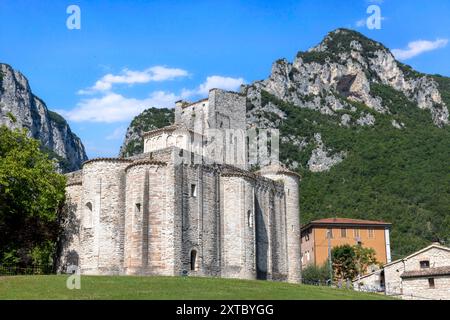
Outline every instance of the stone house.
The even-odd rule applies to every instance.
[[[435,243],[402,259],[394,261],[383,266],[382,270],[374,272],[354,281],[353,283],[356,290],[369,291],[373,289],[381,289],[388,295],[398,296],[404,299],[441,299],[450,300],[450,248]]]
[[[383,269],[379,269],[371,272],[365,275],[359,277],[353,281],[353,286],[356,291],[373,292],[384,292],[385,287],[384,280]]]
[[[300,282],[299,176],[276,162],[268,163],[257,172],[249,171],[247,143],[238,144],[239,132],[246,131],[246,96],[212,88],[207,99],[192,103],[178,101],[175,107],[175,124],[144,134],[144,154],[128,158],[102,158],[86,161],[80,171],[68,174],[65,230],[62,245],[59,269],[64,272],[68,266],[76,265],[82,274],[109,275],[186,275],[275,280]],[[210,132],[222,132],[220,137]]]

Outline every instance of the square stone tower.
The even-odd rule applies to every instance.
[[[246,100],[245,96],[239,93],[226,91],[219,89],[210,89],[208,98],[192,103],[181,101],[176,102],[175,111],[175,124],[180,125],[199,133],[205,134],[207,129],[246,129]]]
[[[183,127],[196,133],[201,134],[205,141],[203,145],[206,149],[213,143],[218,147],[215,151],[214,155],[210,154],[205,150],[201,153],[207,158],[214,158],[217,162],[231,164],[242,169],[247,169],[246,121],[246,97],[239,93],[226,91],[219,89],[210,89],[208,98],[192,103],[181,101],[176,102],[175,111],[175,126]]]

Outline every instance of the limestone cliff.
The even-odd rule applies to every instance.
[[[372,84],[379,84],[388,86],[402,93],[419,108],[429,110],[434,123],[439,127],[448,124],[449,113],[448,108],[441,95],[438,82],[430,76],[416,72],[409,67],[395,60],[393,54],[380,43],[373,41],[354,31],[343,29],[339,29],[328,34],[326,38],[317,46],[306,52],[299,52],[292,63],[284,59],[278,60],[273,64],[271,73],[268,79],[251,84],[246,89],[251,103],[256,107],[261,107],[259,96],[261,91],[264,90],[282,100],[304,108],[316,110],[322,113],[331,115],[339,111],[354,112],[352,105],[346,102],[343,98],[364,104],[370,108],[380,113],[391,113],[387,103],[372,91]]]
[[[41,141],[44,150],[48,151],[50,155],[58,160],[61,170],[66,172],[78,170],[83,162],[87,159],[84,147],[81,141],[71,130],[65,119],[56,113],[48,110],[44,102],[33,94],[29,85],[28,81],[23,74],[6,64],[0,64],[0,125],[5,125],[11,128],[26,128],[31,136]]]
[[[448,101],[444,101],[442,89],[439,77],[422,74],[397,61],[391,52],[380,43],[369,39],[357,32],[345,29],[338,29],[329,33],[321,43],[306,52],[299,52],[292,63],[282,58],[273,64],[271,74],[267,79],[255,82],[242,88],[248,95],[248,123],[260,127],[278,127],[286,116],[281,108],[272,101],[262,98],[262,92],[299,108],[311,109],[329,117],[338,117],[341,126],[375,126],[377,113],[390,117],[392,126],[401,130],[402,126],[398,121],[394,108],[389,106],[392,102],[379,93],[380,89],[394,90],[398,96],[406,97],[413,107],[429,111],[431,119],[436,126],[441,127],[448,125],[449,121]],[[321,141],[312,153],[308,167],[313,171],[326,171],[343,160],[344,150],[335,150],[334,161],[331,161]],[[317,144],[313,134],[309,137],[301,136],[295,139],[297,143],[302,140],[304,144]],[[316,134],[321,134],[318,127]]]

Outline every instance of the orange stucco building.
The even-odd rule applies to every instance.
[[[386,222],[341,218],[330,218],[313,221],[301,228],[301,251],[302,267],[314,264],[321,267],[328,259],[328,249],[345,244],[353,245],[360,244],[364,247],[373,248],[376,253],[377,260],[383,264],[391,262],[390,241],[389,231],[392,224]],[[330,233],[330,239],[327,238]]]

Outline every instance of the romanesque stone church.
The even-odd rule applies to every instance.
[[[263,279],[300,282],[299,176],[275,162],[269,163],[258,171],[250,171],[247,161],[248,143],[206,153],[212,144],[218,145],[229,138],[225,135],[222,139],[210,138],[210,131],[246,131],[246,97],[237,93],[212,88],[207,99],[192,103],[178,101],[175,107],[175,124],[144,134],[144,153],[130,158],[99,158],[86,161],[80,171],[68,174],[65,228],[60,257],[60,269],[63,273],[69,267],[77,266],[82,274],[109,275],[184,275],[252,279]],[[220,161],[231,157],[227,150],[231,150],[234,162]]]

